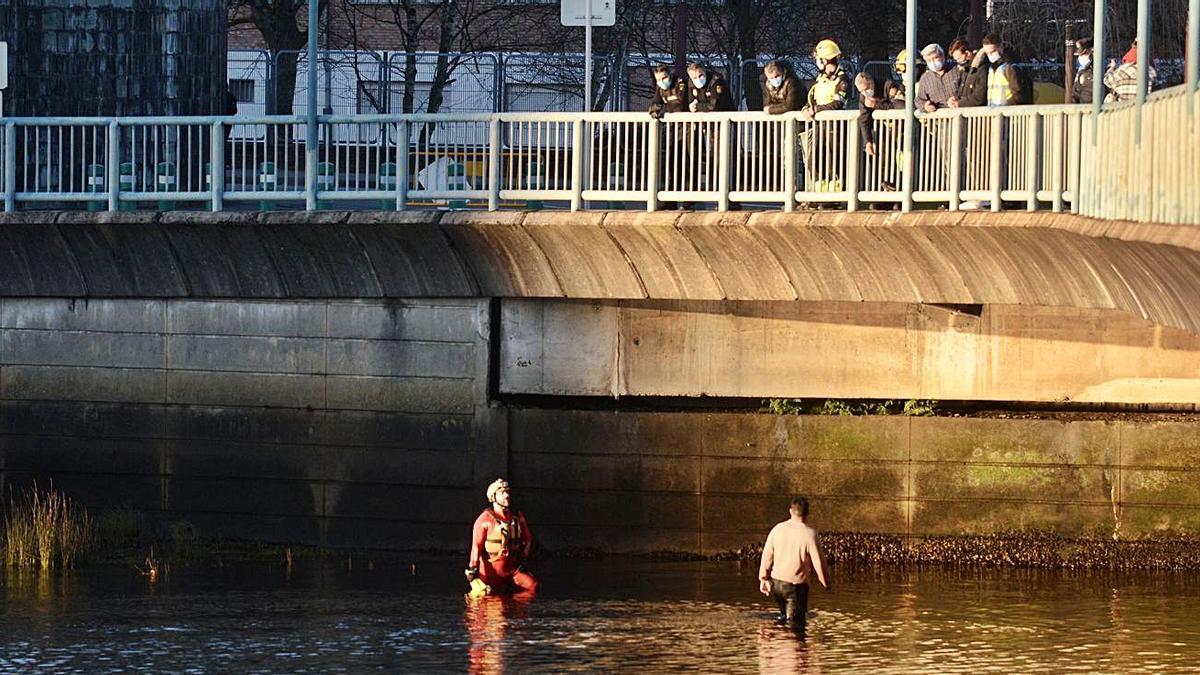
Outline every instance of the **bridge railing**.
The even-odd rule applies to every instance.
[[[570,208],[635,206],[654,210],[666,203],[715,203],[720,210],[748,203],[793,210],[797,202],[836,204],[853,211],[866,205],[902,203],[909,189],[914,203],[958,207],[1067,209],[1078,201],[1088,107],[1055,105],[947,110],[918,115],[913,157],[904,156],[904,112],[876,111],[870,124],[875,146],[867,153],[857,110],[825,112],[809,123],[796,114],[774,116],[752,112],[669,115],[659,122],[642,113],[509,113],[454,115],[351,115],[319,117],[317,164],[306,165],[304,118],[297,116],[213,118],[11,118],[4,121],[2,156],[6,211],[41,202],[88,202],[92,209],[134,208],[138,202],[158,202],[160,208],[174,208],[177,202],[199,202],[212,211],[226,209],[226,202],[257,202],[261,208],[302,204],[312,189],[319,208],[468,208],[537,207],[548,203]]]
[[[1200,224],[1200,91],[1188,92],[1185,85],[1151,93],[1142,109],[1140,124],[1137,107],[1131,103],[1108,105],[1099,116],[1099,129],[1093,129],[1090,118],[1085,134],[1086,149],[1082,180],[1084,187],[1079,212],[1093,217],[1146,222]],[[1097,142],[1093,149],[1090,144],[1093,132]]]

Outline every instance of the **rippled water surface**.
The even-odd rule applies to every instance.
[[[300,563],[292,572],[263,563],[177,571],[154,585],[125,567],[98,567],[46,578],[0,571],[0,670],[98,671],[102,670],[319,672],[372,669],[449,672],[611,671],[616,670],[734,672],[1196,672],[1200,670],[1200,581],[1196,575],[1103,575],[1021,571],[837,570],[833,592],[813,591],[807,636],[773,626],[767,604],[756,592],[753,570],[730,563],[651,563],[631,560],[551,561],[540,568],[545,591],[529,603],[497,598],[465,601],[459,561],[420,561],[416,565],[380,564],[371,569],[357,559],[350,571],[345,564]]]

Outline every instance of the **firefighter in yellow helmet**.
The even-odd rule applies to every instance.
[[[897,54],[894,64],[894,70],[896,77],[896,81],[890,81],[885,84],[885,95],[889,98],[902,103],[906,97],[904,76],[907,70],[908,49],[903,49]],[[916,58],[916,71],[913,77],[914,83],[918,83],[923,75],[925,68],[924,60],[919,53]]]
[[[849,85],[847,76],[840,64],[842,53],[837,43],[830,39],[823,39],[816,45],[813,55],[819,71],[816,80],[809,90],[806,105],[801,111],[802,120],[813,123],[817,114],[824,111],[841,109],[845,107]],[[833,164],[823,163],[819,167],[814,165],[813,158],[819,152],[828,156],[836,139],[832,127],[813,124],[800,134],[800,146],[803,163],[802,170],[804,191],[836,192],[841,190],[841,167],[833,165],[845,160],[836,160]],[[840,156],[845,153],[834,153]]]
[[[830,39],[824,39],[817,44],[813,55],[819,71],[816,79],[808,94],[807,103],[801,112],[805,121],[812,121],[817,113],[827,110],[843,109],[847,100],[848,84],[846,73],[840,66],[841,51],[837,43]]]

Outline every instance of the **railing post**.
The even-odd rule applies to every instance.
[[[949,172],[948,186],[950,193],[948,208],[952,211],[958,211],[961,204],[961,196],[963,153],[962,147],[964,118],[961,111],[956,110],[950,120],[950,145],[948,158]]]
[[[997,212],[1001,211],[1001,198],[1003,179],[1002,151],[1004,146],[1002,135],[1004,129],[1002,112],[998,109],[992,113],[989,154],[991,189],[992,195],[990,211]]]
[[[851,120],[848,124],[848,131],[846,135],[846,176],[844,188],[847,192],[847,212],[857,211],[859,206],[858,193],[859,183],[860,151],[859,127],[856,120]]]
[[[572,170],[571,189],[570,210],[574,212],[583,209],[584,165],[584,132],[585,122],[582,116],[575,120],[572,127]]]
[[[661,123],[657,120],[648,121],[647,146],[646,152],[647,160],[647,211],[652,212],[658,210],[659,206],[658,193],[660,169],[660,143]]]
[[[1064,176],[1070,169],[1070,161],[1065,151],[1064,132],[1069,127],[1063,123],[1066,118],[1066,113],[1054,113],[1051,122],[1051,146],[1050,150],[1051,160],[1050,164],[1052,172],[1051,177],[1051,190],[1053,194],[1052,210],[1056,213],[1062,212],[1064,203]]]
[[[395,199],[397,211],[404,211],[407,207],[407,195],[409,179],[410,123],[406,120],[400,120],[397,125],[396,152],[396,195]]]
[[[796,115],[790,114],[784,124],[784,188],[787,192],[787,196],[784,200],[784,210],[791,214],[796,208],[796,149],[797,127]]]
[[[13,212],[16,208],[16,178],[17,174],[16,165],[16,124],[10,121],[5,124],[4,135],[5,166],[4,175],[4,208],[6,212]]]
[[[1039,186],[1041,162],[1040,151],[1041,145],[1042,118],[1040,113],[1034,112],[1030,115],[1027,128],[1026,151],[1027,155],[1026,172],[1026,180],[1029,191],[1026,208],[1030,211],[1036,211],[1038,207],[1038,199],[1037,195]]]
[[[209,174],[211,197],[211,211],[218,212],[223,211],[223,193],[225,180],[224,171],[224,156],[225,144],[222,121],[218,120],[213,123],[211,133],[210,161]]]
[[[488,202],[488,211],[495,211],[499,209],[499,198],[501,186],[501,143],[502,123],[499,117],[495,115],[489,123],[489,146],[488,187],[489,191]]]
[[[119,209],[120,183],[118,178],[120,170],[119,153],[120,131],[116,118],[109,121],[106,147],[107,153],[107,174],[106,178],[109,189],[108,204],[108,210],[113,213]]]
[[[732,143],[731,135],[732,125],[731,120],[726,116],[719,122],[718,165],[718,211],[728,211],[730,204],[729,193],[730,189],[730,166]]]
[[[310,0],[308,4],[307,46],[307,71],[306,114],[305,179],[306,211],[317,211],[317,197],[318,183],[317,168],[319,156],[317,97],[318,39],[319,3],[314,0]]]

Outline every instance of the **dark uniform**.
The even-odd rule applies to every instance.
[[[972,67],[970,63],[957,66],[963,70],[963,75],[960,81],[960,90],[959,97],[960,107],[977,107],[985,105],[987,101],[987,77],[990,65],[986,61],[978,67]]]
[[[1078,70],[1075,75],[1071,93],[1071,102],[1077,104],[1089,104],[1093,102],[1093,92],[1094,64],[1090,62],[1086,67]]]
[[[764,106],[768,114],[781,114],[800,110],[803,104],[804,97],[801,91],[801,85],[796,76],[789,70],[784,73],[782,82],[778,88],[771,85],[765,74],[760,77]]]
[[[696,87],[694,82],[687,83],[690,94],[690,102],[696,102],[695,112],[713,112],[732,111],[736,110],[728,85],[722,76],[706,70],[704,87]]]
[[[875,108],[870,108],[865,105],[865,97],[859,96],[859,112],[858,123],[860,131],[860,138],[864,146],[868,143],[875,143],[873,124],[873,111],[880,110],[902,109],[904,105],[903,99],[894,98],[895,94],[899,93],[899,87],[886,87],[875,78],[871,78],[874,82],[873,90],[876,94],[877,103]]]
[[[649,114],[656,119],[660,118],[663,114],[688,112],[688,82],[681,78],[675,81],[670,88],[665,90],[655,84],[654,93],[649,108]]]

